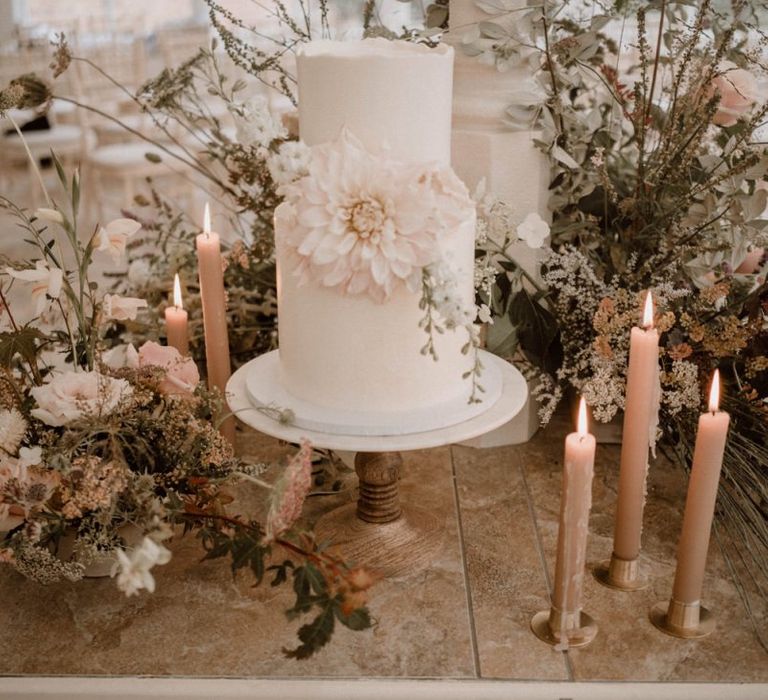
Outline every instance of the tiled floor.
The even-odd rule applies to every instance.
[[[0,674],[172,675],[262,677],[378,677],[573,680],[768,681],[768,654],[760,647],[714,544],[711,552],[704,599],[718,617],[717,633],[700,641],[680,641],[657,632],[646,619],[650,605],[669,596],[685,486],[682,473],[661,459],[652,467],[642,560],[653,581],[648,589],[631,595],[610,591],[587,576],[585,609],[597,619],[601,631],[592,646],[558,653],[532,636],[528,624],[534,612],[547,608],[556,534],[564,422],[560,420],[525,445],[484,450],[456,446],[406,454],[401,490],[404,502],[417,503],[444,518],[445,537],[441,551],[427,567],[413,574],[377,583],[370,606],[378,624],[367,633],[338,632],[330,647],[308,662],[286,661],[279,649],[294,642],[295,624],[287,625],[282,614],[290,596],[265,586],[254,590],[246,576],[233,580],[225,561],[199,563],[201,550],[193,538],[175,541],[173,562],[158,569],[156,594],[124,599],[109,579],[42,587],[27,582],[9,569],[0,569],[0,597],[4,616],[0,625]],[[588,560],[591,565],[609,556],[618,453],[616,446],[598,447]],[[309,520],[354,497],[355,475],[344,477],[350,488],[339,495],[313,497],[307,504]],[[241,443],[242,453],[265,458],[276,457],[286,449],[264,437],[245,433]],[[252,494],[243,493],[243,509]]]

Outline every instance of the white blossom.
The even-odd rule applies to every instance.
[[[289,141],[282,144],[276,152],[269,155],[267,162],[271,177],[278,186],[285,185],[307,175],[311,156],[311,149],[302,141]]]
[[[63,271],[57,267],[51,268],[42,260],[37,260],[33,269],[17,270],[9,267],[4,271],[12,277],[32,284],[31,296],[35,303],[36,315],[42,313],[46,306],[48,298],[59,299],[63,282]]]
[[[70,371],[56,376],[48,383],[31,389],[30,393],[39,406],[31,411],[31,415],[46,424],[55,427],[66,425],[87,416],[106,415],[112,412],[123,398],[131,395],[132,389],[128,381],[107,376],[96,371],[86,372]]]
[[[111,369],[134,368],[139,368],[139,354],[135,347],[131,344],[122,344],[114,347],[102,354],[102,361],[105,366]]]
[[[530,247],[536,249],[541,248],[544,244],[550,232],[550,226],[540,217],[538,213],[533,212],[528,214],[522,222],[517,226],[516,230],[518,237]]]
[[[477,317],[480,322],[485,323],[492,325],[494,322],[490,308],[485,304],[481,304],[478,308]]]
[[[119,263],[125,252],[126,246],[128,239],[137,233],[141,227],[140,223],[132,219],[124,218],[119,218],[100,228],[95,240],[96,250],[109,254],[115,263]]]
[[[21,447],[19,450],[19,464],[23,467],[36,466],[42,463],[42,449],[39,445],[34,447]]]
[[[442,260],[428,266],[427,270],[432,280],[432,304],[444,321],[447,328],[451,329],[471,324],[475,319],[477,312],[473,305],[469,303],[459,287],[457,280],[458,276],[449,261]]]
[[[237,139],[242,145],[267,147],[275,140],[287,137],[287,131],[280,120],[275,119],[269,109],[267,98],[261,96],[255,96],[246,102],[232,106],[230,110],[235,124]]]
[[[166,564],[172,558],[169,550],[149,537],[145,536],[140,545],[127,554],[123,549],[116,550],[117,562],[112,566],[111,577],[117,576],[117,587],[128,596],[136,595],[140,590],[145,589],[151,593],[155,591],[155,581],[150,570],[156,565]]]
[[[147,308],[147,304],[146,300],[132,297],[125,297],[118,295],[106,294],[103,300],[103,309],[106,319],[122,321],[135,319],[139,309]]]

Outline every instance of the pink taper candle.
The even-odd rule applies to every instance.
[[[643,514],[650,445],[650,433],[658,383],[659,361],[659,335],[653,324],[653,303],[650,291],[646,297],[643,319],[643,328],[633,327],[631,333],[619,481],[615,523],[613,555],[621,560],[630,561],[637,559],[640,551]]]
[[[715,371],[709,401],[709,412],[700,415],[681,534],[678,546],[677,565],[672,596],[674,601],[688,605],[700,602],[711,529],[730,418],[728,413],[719,410],[719,372]]]
[[[226,300],[223,277],[223,268],[219,235],[210,231],[210,210],[206,202],[204,217],[203,232],[197,236],[196,240],[201,298],[202,303],[208,379],[209,387],[216,387],[225,397],[226,385],[231,375],[226,307]],[[234,444],[235,432],[234,418],[230,417],[221,424],[221,433]]]
[[[165,309],[166,330],[168,345],[176,348],[182,355],[186,356],[189,350],[188,333],[188,314],[183,308],[179,276],[177,273],[174,278],[173,301],[174,305],[170,306]]]
[[[552,604],[559,611],[569,613],[580,613],[585,563],[596,444],[595,437],[588,432],[586,404],[583,397],[580,402],[577,432],[569,434],[566,438],[559,527]]]

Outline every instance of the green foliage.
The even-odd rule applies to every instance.
[[[229,556],[233,575],[242,569],[249,569],[255,580],[254,587],[260,584],[266,571],[275,573],[270,584],[274,588],[286,584],[291,578],[294,604],[285,612],[290,621],[314,612],[315,616],[298,629],[299,645],[292,649],[282,649],[286,657],[299,660],[309,658],[329,643],[333,635],[336,621],[353,631],[363,631],[371,626],[370,614],[365,607],[346,602],[344,591],[349,591],[349,584],[335,584],[332,590],[328,580],[339,575],[338,561],[323,559],[322,553],[314,547],[308,551],[287,543],[291,550],[304,556],[304,562],[298,565],[290,560],[264,567],[273,550],[272,545],[264,544],[262,527],[256,522],[244,523],[225,517],[227,529],[216,527],[216,517],[200,514],[200,521],[207,524],[198,532],[206,550],[205,561]]]

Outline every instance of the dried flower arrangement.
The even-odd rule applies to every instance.
[[[330,641],[336,621],[355,631],[372,625],[364,602],[374,579],[365,569],[352,567],[296,524],[311,483],[311,446],[302,445],[275,485],[258,479],[265,465],[250,465],[237,458],[212,421],[219,413],[220,397],[204,388],[194,360],[151,340],[139,347],[111,342],[114,324],[134,321],[147,305],[144,299],[102,293],[92,277],[93,260],[101,254],[119,261],[141,225],[133,219],[117,219],[85,237],[78,226],[81,195],[79,172],[68,177],[56,156],[51,154],[66,199],[59,204],[46,195],[47,206],[30,213],[2,196],[0,206],[12,214],[39,257],[31,262],[6,260],[0,290],[3,327],[0,337],[0,560],[36,582],[76,581],[107,566],[126,596],[156,589],[152,568],[169,562],[171,552],[166,546],[175,533],[192,531],[201,542],[207,559],[230,557],[232,573],[248,568],[258,585],[269,574],[274,586],[291,582],[296,601],[287,612],[289,620],[314,612],[312,620],[298,629],[300,645],[283,653],[298,659],[308,657]],[[247,482],[268,489],[270,494],[265,523],[233,513],[233,486]],[[274,559],[280,550],[290,558]],[[15,285],[25,286],[20,296]]]
[[[723,550],[729,565],[747,574],[737,577],[748,610],[764,605],[768,566],[768,481],[765,476],[768,436],[768,288],[766,278],[768,152],[758,133],[768,113],[765,96],[759,95],[758,80],[766,77],[765,49],[767,41],[751,3],[621,2],[596,14],[578,3],[564,1],[520,9],[477,0],[488,18],[463,36],[467,52],[498,68],[526,67],[532,76],[513,96],[507,115],[510,127],[537,129],[537,143],[553,160],[551,240],[544,253],[543,284],[523,279],[524,271],[504,253],[510,241],[523,236],[505,227],[503,206],[491,207],[489,226],[509,231],[482,246],[482,257],[496,256],[480,275],[496,280],[486,291],[495,319],[490,348],[509,355],[518,350],[544,372],[538,393],[545,422],[570,386],[585,395],[599,421],[610,421],[623,407],[629,331],[639,320],[642,294],[650,288],[656,301],[656,324],[662,336],[662,444],[672,447],[683,465],[689,465],[704,378],[717,366],[727,379],[727,407],[734,415],[721,481],[717,530],[727,543]],[[620,55],[619,43],[635,31],[634,55]],[[755,628],[765,645],[762,627]]]

